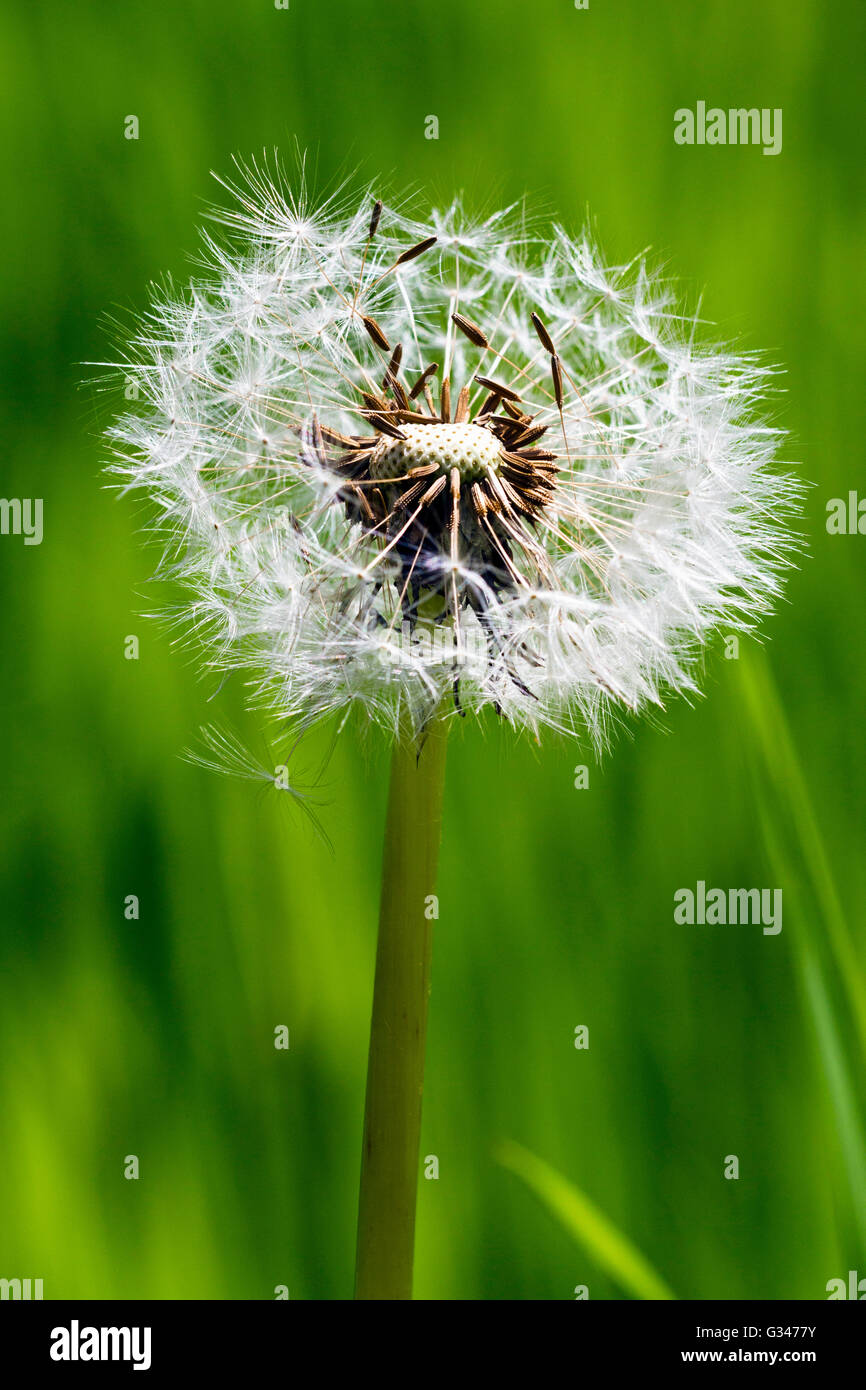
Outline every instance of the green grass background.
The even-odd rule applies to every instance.
[[[866,1267],[864,1123],[864,538],[825,534],[826,499],[864,489],[863,5],[812,0],[593,0],[585,12],[565,0],[353,4],[346,0],[183,0],[177,6],[19,3],[0,18],[3,221],[3,495],[45,498],[42,547],[0,537],[3,637],[0,876],[0,1277],[43,1277],[46,1297],[269,1298],[280,1283],[296,1298],[349,1298],[387,750],[347,733],[326,774],[333,855],[270,795],[186,765],[177,755],[204,721],[239,714],[241,690],[213,691],[146,613],[155,603],[139,511],[102,487],[104,405],[80,387],[84,362],[112,355],[104,315],[145,305],[147,281],[167,270],[186,278],[203,208],[234,153],[309,147],[325,177],[358,164],[439,198],[463,187],[475,204],[525,193],[576,228],[590,208],[610,260],[653,246],[727,335],[768,350],[787,370],[776,411],[811,489],[805,509],[811,549],[761,652],[745,641],[739,662],[708,654],[705,699],[636,729],[602,765],[563,741],[519,742],[494,722],[459,728],[450,751],[422,1153],[439,1156],[440,1180],[420,1182],[417,1296],[438,1299],[569,1299],[580,1283],[597,1299],[627,1295],[495,1157],[501,1140],[518,1141],[573,1182],[637,1246],[681,1298],[823,1298],[827,1279]],[[673,892],[702,878],[713,885],[783,887],[785,929],[679,927],[672,920]],[[784,149],[675,147],[673,110],[696,103],[784,108]],[[573,789],[575,764],[590,763],[590,789]],[[290,1026],[290,1051],[274,1051],[275,1025]],[[590,1051],[573,1049],[575,1025],[590,1026]],[[140,921],[124,920],[124,897],[140,896]],[[740,1180],[723,1179],[727,1154],[740,1156]],[[142,643],[137,663],[122,658],[128,633]],[[123,139],[126,115],[140,117],[140,140]],[[123,1178],[127,1154],[140,1157],[140,1180]],[[426,115],[439,116],[440,140],[424,140]]]

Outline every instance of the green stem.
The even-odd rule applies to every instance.
[[[427,727],[420,746],[412,737],[397,741],[393,751],[383,859],[382,888],[369,1055],[360,1188],[355,1298],[361,1300],[411,1300],[421,1117],[434,912],[428,900],[434,892],[438,859],[447,736],[447,722],[436,717]]]

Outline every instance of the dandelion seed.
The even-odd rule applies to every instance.
[[[377,346],[386,351],[391,351],[390,343],[380,327],[372,317],[368,316],[362,316],[361,322],[371,339]]]
[[[200,747],[185,749],[183,756],[187,762],[208,771],[267,786],[285,794],[307,817],[319,836],[331,848],[331,843],[318,814],[312,788],[320,782],[321,769],[311,783],[305,785],[301,775],[290,770],[297,746],[292,747],[283,761],[275,758],[270,765],[252,752],[232,730],[214,725],[201,727],[199,734]]]
[[[432,236],[424,239],[401,253],[394,264],[398,266],[408,263],[424,253],[436,243],[438,237]]]
[[[454,323],[474,345],[486,349],[490,346],[482,329],[463,315],[456,313],[452,313],[451,318]]]
[[[543,322],[537,313],[533,311],[530,316],[531,321],[538,337],[546,351],[552,356],[556,356],[556,349],[550,336]]]

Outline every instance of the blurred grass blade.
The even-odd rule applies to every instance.
[[[520,1178],[606,1273],[628,1293],[641,1300],[674,1300],[676,1296],[639,1251],[579,1189],[546,1163],[518,1144],[508,1141],[499,1147],[497,1156],[501,1164]]]
[[[861,1049],[866,1057],[866,980],[863,968],[852,940],[808,787],[769,666],[764,658],[756,656],[741,664],[741,677],[752,722],[769,781],[778,799],[780,820],[790,822],[798,853],[825,923],[827,939],[834,955],[839,977],[856,1027]]]
[[[812,1017],[820,1056],[834,1113],[852,1199],[854,1218],[861,1242],[866,1243],[866,1142],[850,1063],[839,1029],[820,958],[810,942],[807,929],[800,913],[795,913],[794,952],[801,979],[805,1000]],[[758,786],[756,796],[763,835],[774,874],[787,883],[801,884],[796,865],[786,856],[762,791]],[[798,900],[803,901],[803,892],[798,892]]]
[[[835,1112],[853,1200],[854,1218],[861,1242],[866,1246],[866,1147],[849,1070],[820,968],[804,941],[802,964],[805,988],[813,1016],[830,1092]]]

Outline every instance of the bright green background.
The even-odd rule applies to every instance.
[[[45,543],[0,537],[4,631],[0,1060],[0,1277],[43,1277],[47,1297],[267,1298],[284,1282],[295,1299],[349,1297],[386,762],[382,743],[345,735],[327,774],[332,855],[267,792],[192,768],[177,757],[204,721],[237,714],[241,691],[213,692],[155,622],[140,507],[102,489],[104,402],[79,386],[84,362],[113,354],[105,315],[144,305],[150,277],[188,274],[203,206],[232,157],[298,142],[317,152],[324,177],[358,164],[445,200],[462,186],[476,204],[530,193],[575,228],[590,208],[610,260],[653,246],[727,334],[769,351],[788,372],[776,409],[806,479],[811,556],[792,580],[766,654],[708,655],[705,700],[637,728],[603,764],[555,738],[535,747],[496,726],[461,727],[451,746],[422,1153],[439,1155],[440,1181],[421,1183],[417,1292],[424,1298],[505,1299],[624,1296],[493,1155],[500,1139],[517,1139],[577,1183],[643,1250],[682,1298],[822,1298],[827,1279],[866,1265],[863,1052],[852,1018],[864,1002],[863,538],[826,535],[825,502],[864,483],[863,6],[812,0],[594,0],[584,13],[565,0],[388,4],[322,0],[103,4],[6,5],[0,25],[4,248],[2,494],[45,498]],[[673,110],[697,102],[784,108],[784,149],[675,147]],[[702,878],[712,885],[783,887],[785,929],[676,927],[672,893]],[[764,677],[768,661],[792,735],[788,747]],[[590,790],[573,790],[573,768],[590,763]],[[274,1051],[273,1028],[291,1027],[291,1051]],[[126,634],[139,634],[140,661],[122,659]],[[139,1155],[141,1180],[123,1179],[124,1155]],[[726,1154],[740,1156],[740,1181],[723,1180]],[[128,893],[140,895],[140,921],[123,919]],[[127,114],[140,117],[140,140],[122,138]],[[439,116],[439,142],[424,140],[424,117]],[[579,1023],[590,1026],[589,1052],[572,1047]]]

